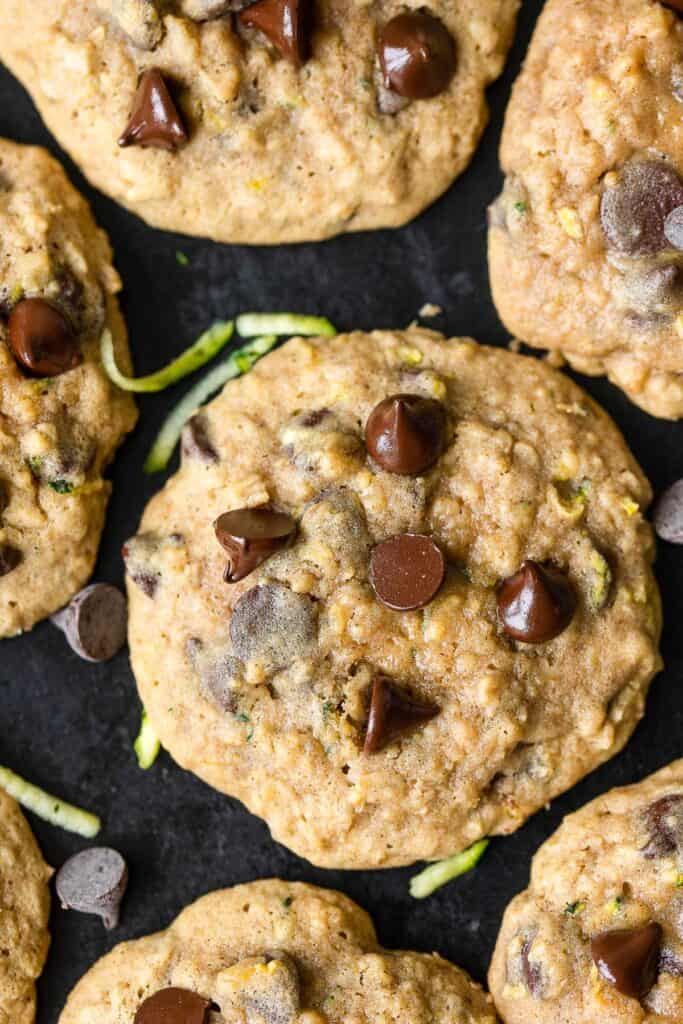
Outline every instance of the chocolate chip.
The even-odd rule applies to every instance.
[[[76,367],[82,361],[76,338],[68,321],[51,303],[39,298],[30,298],[22,300],[14,306],[8,321],[9,345],[18,363],[32,375],[42,377],[55,377]]]
[[[442,585],[445,573],[445,559],[438,545],[428,536],[407,533],[394,536],[373,547],[370,563],[370,581],[378,599],[389,608],[400,611],[422,608],[432,600]]]
[[[456,67],[456,52],[453,38],[443,23],[425,10],[401,13],[388,21],[380,31],[377,46],[379,59],[386,86],[400,95],[410,99],[421,99],[433,97],[442,92],[448,87]]]
[[[521,975],[525,986],[530,995],[536,998],[540,998],[543,991],[543,978],[540,964],[532,961],[530,955],[533,942],[533,938],[527,938],[524,942],[521,949],[520,956]]]
[[[683,184],[675,169],[662,161],[650,160],[634,160],[622,167],[616,186],[605,188],[602,197],[600,211],[602,226],[610,246],[618,252],[632,256],[652,255],[667,247],[667,241],[664,230],[665,221],[671,211],[683,204]]]
[[[526,560],[518,572],[501,583],[497,597],[498,616],[504,632],[510,637],[528,643],[542,643],[553,639],[566,629],[573,617],[576,607],[576,597],[567,577],[563,572],[548,566],[543,566],[532,560]]]
[[[654,859],[669,856],[676,853],[683,845],[683,794],[674,794],[660,798],[646,808],[643,815],[650,837],[642,852],[647,859]]]
[[[678,13],[683,15],[683,0],[662,0],[663,4]]]
[[[386,398],[375,407],[367,421],[365,431],[367,449],[374,460],[385,470],[402,475],[414,475],[424,472],[438,459],[444,448],[446,429],[446,416],[444,408],[438,401],[417,395],[400,394]]]
[[[0,546],[0,577],[6,576],[16,568],[21,563],[21,552],[10,544],[2,543]]]
[[[118,141],[120,146],[136,145],[174,151],[189,141],[184,125],[161,71],[156,67],[144,72],[140,79],[128,125]]]
[[[662,937],[662,927],[654,922],[639,928],[602,932],[591,939],[591,956],[602,977],[612,984],[622,994],[637,999],[643,998],[655,984],[657,977],[659,955]]]
[[[212,1002],[191,991],[175,987],[170,987],[161,990],[144,1000],[137,1010],[133,1024],[208,1024],[209,1011],[212,1007]]]
[[[247,576],[273,554],[287,545],[293,537],[296,530],[296,521],[287,514],[264,507],[237,509],[223,514],[214,523],[216,538],[228,555],[229,561],[224,576],[226,582],[235,583]]]
[[[303,66],[310,54],[310,44],[313,28],[313,0],[256,0],[238,15],[241,24],[259,29],[268,39],[284,59],[289,60],[297,68]]]
[[[372,685],[369,714],[363,752],[370,754],[378,752],[399,736],[409,733],[436,716],[439,712],[439,708],[431,704],[416,701],[395,687],[387,677],[379,675],[375,678]]]
[[[667,216],[664,222],[664,234],[666,239],[672,247],[678,250],[683,250],[683,204],[673,209]]]
[[[671,543],[678,544],[683,544],[683,478],[669,486],[659,498],[655,507],[653,515],[653,520],[656,533],[662,539]]]
[[[206,417],[201,414],[195,414],[187,423],[183,429],[181,437],[181,449],[183,457],[202,461],[206,463],[215,463],[220,459],[209,437]]]
[[[83,589],[73,599],[68,606],[52,616],[51,621],[63,631],[70,646],[81,658],[93,662],[102,662],[110,659],[125,645],[127,633],[127,606],[125,597],[116,587],[103,583],[94,583]]]
[[[154,598],[161,579],[161,574],[152,567],[151,561],[160,548],[160,542],[158,538],[151,535],[141,534],[130,538],[122,547],[122,556],[128,576],[142,591],[147,597]]]
[[[243,661],[258,659],[271,668],[287,665],[296,659],[304,657],[314,649],[317,635],[317,623],[314,602],[307,595],[296,594],[284,585],[272,583],[257,586],[244,593],[235,606],[230,623],[230,634],[236,656]]]
[[[68,859],[61,867],[56,877],[56,889],[63,908],[100,916],[107,930],[118,925],[120,905],[128,883],[128,870],[123,857],[115,850],[105,847],[97,847],[84,850]]]

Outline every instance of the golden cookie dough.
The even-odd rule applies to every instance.
[[[489,257],[493,298],[507,329],[529,344],[561,353],[575,369],[588,374],[605,374],[641,407],[654,415],[674,419],[683,416],[683,235],[663,226],[667,216],[683,202],[683,19],[656,0],[625,0],[616,5],[603,0],[549,0],[540,18],[507,112],[500,153],[506,185],[490,212]]]
[[[17,804],[4,791],[0,791],[0,1024],[33,1024],[35,1017],[35,981],[40,976],[47,954],[49,943],[48,923],[50,902],[48,882],[52,872],[44,862],[37,844]]]
[[[648,685],[659,666],[660,603],[651,570],[654,539],[644,516],[651,489],[611,420],[573,381],[537,360],[416,328],[289,342],[224,391],[186,427],[182,468],[146,508],[138,534],[126,545],[132,663],[143,702],[164,745],[179,763],[265,818],[275,838],[318,865],[348,868],[388,867],[453,854],[486,834],[512,832],[532,813],[622,748],[642,714]],[[446,412],[445,451],[431,469],[416,477],[384,471],[366,453],[364,426],[377,403],[400,392],[438,400]],[[527,559],[551,563],[564,572],[578,605],[568,628],[546,643],[521,643],[504,636],[497,615],[497,586]],[[397,613],[378,601],[369,582],[370,552],[377,543],[404,531],[429,535],[447,557],[446,582],[424,609]],[[213,522],[225,511],[268,504],[294,516],[298,531],[293,541],[236,584],[223,581],[228,558],[214,534]],[[437,715],[373,754],[363,754],[370,690],[381,675],[402,695],[439,710]]]
[[[133,400],[110,384],[100,364],[99,337],[106,326],[111,330],[121,364],[129,366],[126,333],[115,296],[121,286],[106,236],[95,224],[87,202],[74,190],[61,167],[43,149],[22,147],[0,139],[0,567],[0,637],[18,634],[65,604],[92,575],[111,485],[101,477],[124,435],[133,427],[136,416]],[[77,339],[81,364],[57,376],[30,375],[15,357],[9,342],[9,316],[23,299],[45,299],[69,321]]]
[[[394,0],[381,0],[373,5],[342,0],[318,0],[311,59],[299,70],[278,55],[259,32],[240,28],[234,11],[247,4],[192,0],[42,0],[4,0],[0,6],[0,57],[31,93],[48,126],[94,184],[155,226],[230,242],[277,243],[319,239],[347,231],[402,225],[443,193],[469,162],[487,120],[484,88],[499,75],[512,37],[519,0],[435,0],[429,9],[446,24],[457,44],[457,70],[446,90],[432,99],[415,100],[396,114],[380,113],[375,41],[378,26],[405,8]],[[158,67],[168,81],[189,136],[189,143],[175,152],[117,144],[128,122],[140,73]]]
[[[499,1011],[506,1024],[675,1024],[683,1018],[683,763],[681,759],[636,785],[612,790],[566,818],[555,834],[542,846],[534,858],[529,888],[513,900],[506,911],[488,980]],[[652,988],[640,998],[623,993],[600,973],[591,953],[591,941],[605,933],[651,928],[653,924],[662,928],[658,958],[655,947],[649,971],[637,970],[638,960],[624,960]]]
[[[131,1024],[140,1004],[164,988],[181,988],[216,1004],[208,1018],[211,1024],[376,1024],[387,1021],[408,1021],[412,1024],[497,1024],[490,997],[461,970],[435,954],[386,951],[379,946],[370,917],[358,906],[340,893],[300,884],[268,879],[209,894],[183,911],[167,930],[117,947],[92,968],[74,989],[60,1018],[60,1024]]]

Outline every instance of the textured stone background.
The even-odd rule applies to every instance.
[[[505,903],[526,883],[531,855],[565,814],[611,786],[636,780],[681,754],[683,657],[677,620],[682,611],[683,551],[662,546],[657,563],[665,610],[664,654],[668,668],[654,684],[645,720],[624,753],[528,823],[516,836],[495,841],[478,869],[420,904],[410,899],[407,886],[412,870],[350,873],[318,871],[272,842],[265,826],[235,802],[216,793],[175,766],[165,754],[148,774],[137,769],[131,745],[139,722],[139,704],[125,651],[108,665],[89,666],[69,651],[57,630],[45,623],[23,638],[2,643],[0,653],[0,760],[56,793],[99,813],[105,821],[101,841],[118,847],[128,859],[132,877],[120,928],[107,935],[98,919],[52,909],[52,951],[40,988],[39,1024],[55,1024],[69,990],[91,963],[116,943],[165,926],[183,906],[213,888],[274,875],[337,887],[371,911],[385,945],[440,951],[483,980]],[[213,319],[248,310],[288,309],[326,314],[342,329],[406,325],[426,300],[445,308],[433,325],[453,334],[471,334],[486,343],[504,344],[507,338],[491,304],[485,264],[485,210],[501,184],[496,157],[502,114],[541,3],[527,0],[507,73],[491,91],[492,122],[471,167],[444,198],[408,228],[277,250],[222,246],[156,232],[88,187],[68,160],[72,180],[91,198],[100,224],[109,231],[126,288],[122,297],[138,373],[148,372],[190,343]],[[134,531],[146,500],[160,484],[142,475],[143,457],[164,416],[187,385],[158,396],[142,397],[140,425],[113,468],[115,489],[96,578],[121,583],[120,545]],[[683,426],[655,421],[629,405],[617,390],[602,381],[581,381],[615,417],[657,490],[683,473]],[[0,67],[0,133],[18,141],[44,144],[60,155],[23,90]],[[84,841],[31,819],[47,859],[56,866],[84,845]],[[174,252],[180,248],[191,258],[189,267],[178,266]]]

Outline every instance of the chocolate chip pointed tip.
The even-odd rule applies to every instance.
[[[139,81],[129,121],[118,142],[121,147],[134,145],[151,148],[158,148],[169,151],[174,151],[187,143],[188,137],[186,129],[177,107],[171,95],[163,74],[159,68],[151,68],[143,73]]]
[[[373,681],[371,690],[369,714],[364,744],[364,753],[373,754],[380,751],[396,738],[412,732],[439,714],[439,708],[432,704],[415,700],[399,689],[386,676],[378,675]]]
[[[128,872],[125,860],[116,850],[106,847],[95,847],[84,850],[68,859],[58,871],[55,882],[57,893],[63,908],[100,916],[107,929],[113,929],[118,923],[121,903],[127,887]]]
[[[214,529],[217,540],[229,557],[229,562],[224,575],[226,582],[235,583],[247,576],[273,554],[285,547],[292,539],[296,531],[296,522],[290,515],[266,507],[234,509],[221,515],[214,523]]]
[[[193,991],[177,987],[168,987],[158,991],[144,1000],[137,1009],[133,1024],[208,1024],[209,1012],[213,1005],[211,1001]]]
[[[653,922],[641,927],[602,932],[591,939],[591,952],[592,958],[601,976],[624,995],[636,999],[643,999],[656,983],[659,966],[659,957],[663,933],[660,924]]]
[[[8,320],[8,339],[10,348],[18,364],[33,377],[55,377],[75,368],[82,362],[77,339],[67,318],[51,303],[40,297],[22,299],[13,307]]]
[[[396,394],[386,398],[373,409],[366,423],[365,433],[367,450],[375,462],[384,470],[401,475],[417,475],[424,472],[436,462],[445,447],[447,418],[443,405],[436,400],[413,394]]]
[[[282,57],[299,69],[310,56],[314,9],[313,0],[257,0],[240,12],[238,16],[242,24],[260,30],[272,44]]]
[[[85,660],[93,662],[102,662],[111,659],[125,645],[127,636],[127,603],[123,594],[114,586],[104,583],[94,583],[81,590],[65,608],[51,617],[51,621],[64,632],[67,641],[76,654]]]
[[[532,644],[548,642],[558,636],[569,626],[577,606],[576,596],[566,574],[555,568],[527,559],[517,572],[503,581],[498,590],[497,599],[498,617],[504,633],[513,639]]]

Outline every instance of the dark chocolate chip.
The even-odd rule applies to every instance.
[[[395,687],[386,676],[376,676],[372,685],[369,714],[363,752],[370,754],[378,752],[396,738],[411,732],[440,713],[439,708],[431,704],[416,701]]]
[[[415,475],[423,472],[436,462],[444,448],[446,431],[446,416],[444,408],[438,401],[417,395],[400,394],[386,398],[375,407],[367,421],[365,431],[367,449],[374,460],[385,470],[402,475]]]
[[[140,79],[128,125],[118,140],[120,146],[136,145],[173,151],[184,145],[188,140],[187,132],[161,71],[156,67],[144,72]]]
[[[10,544],[2,543],[0,546],[0,577],[4,577],[14,570],[21,563],[21,552]]]
[[[113,929],[118,923],[120,906],[128,883],[128,870],[123,857],[115,850],[105,847],[97,847],[84,850],[68,859],[61,867],[56,877],[56,889],[63,908],[100,916],[107,929]]]
[[[676,544],[683,544],[683,478],[669,486],[660,497],[657,502],[653,514],[653,520],[656,533],[663,540]]]
[[[663,4],[676,12],[683,15],[683,0],[660,0]]]
[[[238,15],[242,24],[259,29],[273,45],[284,59],[289,60],[296,67],[301,67],[309,57],[313,25],[313,0],[256,0]]]
[[[283,584],[261,584],[245,592],[235,606],[230,623],[230,634],[236,656],[242,661],[261,660],[270,668],[287,665],[311,652],[315,644],[317,636],[317,618],[314,602],[305,595],[295,593]]]
[[[116,587],[103,583],[96,583],[88,586],[74,597],[68,606],[52,616],[51,621],[63,631],[70,646],[81,658],[94,662],[102,662],[110,659],[125,645],[127,633],[127,605],[125,597]]]
[[[40,298],[22,299],[13,309],[8,320],[8,333],[10,347],[18,363],[32,375],[42,377],[55,377],[78,366],[82,360],[72,328],[63,314],[50,303]]]
[[[664,223],[664,234],[667,240],[672,247],[678,250],[683,250],[683,204],[673,209],[667,216]]]
[[[229,556],[229,561],[224,576],[225,582],[234,583],[243,579],[273,554],[287,545],[294,536],[296,529],[296,521],[287,514],[264,507],[236,509],[223,514],[213,523],[217,540]]]
[[[175,987],[170,987],[161,990],[144,1000],[137,1010],[134,1020],[134,1024],[208,1024],[209,1011],[212,1007],[212,1002],[191,991]]]
[[[643,814],[644,820],[650,837],[642,852],[647,859],[654,859],[669,856],[676,853],[683,845],[683,794],[672,794],[659,799],[647,807]]]
[[[408,533],[397,535],[375,546],[372,551],[370,563],[370,581],[379,600],[391,609],[402,611],[422,608],[432,600],[442,585],[445,573],[445,559],[439,547],[429,536]]]
[[[543,979],[541,965],[531,960],[530,956],[533,940],[533,938],[527,938],[523,943],[520,954],[520,962],[522,978],[527,991],[535,998],[540,998],[543,991]]]
[[[181,437],[181,447],[182,455],[186,458],[196,459],[208,463],[215,463],[220,459],[209,437],[206,417],[201,414],[195,414],[187,423],[183,429]]]
[[[541,643],[551,640],[564,631],[572,620],[576,607],[576,597],[567,577],[564,573],[552,567],[542,565],[532,560],[526,560],[518,572],[501,583],[497,597],[498,616],[504,632],[512,638],[528,643]]]
[[[432,97],[442,92],[448,87],[456,68],[456,50],[453,38],[444,23],[425,10],[402,13],[394,17],[384,25],[379,34],[377,50],[386,86],[400,95],[410,99],[423,99]]]
[[[642,927],[604,932],[597,935],[591,940],[591,950],[592,958],[602,977],[612,984],[622,994],[640,1000],[650,991],[657,979],[659,956],[662,937],[662,927],[654,922]]]
[[[683,204],[683,183],[675,169],[663,161],[651,160],[634,160],[622,167],[616,186],[604,188],[600,210],[602,226],[610,246],[618,252],[633,256],[653,255],[668,246],[664,230],[665,221],[671,211]]]

